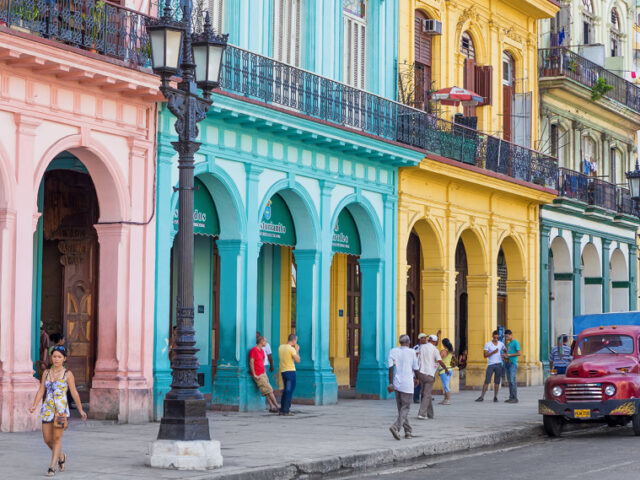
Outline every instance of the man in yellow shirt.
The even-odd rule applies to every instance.
[[[296,374],[295,363],[300,363],[299,346],[297,343],[297,336],[294,334],[290,334],[287,343],[280,346],[278,350],[280,366],[280,370],[283,382],[283,390],[281,398],[279,415],[290,416],[294,415],[290,410],[293,394],[296,384]]]

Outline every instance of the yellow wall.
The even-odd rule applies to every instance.
[[[432,37],[432,78],[435,82],[435,89],[464,85],[463,75],[464,55],[460,53],[460,39],[463,31],[469,31],[473,39],[476,52],[476,64],[481,65],[493,65],[493,104],[477,108],[478,129],[493,134],[502,134],[502,53],[507,50],[513,57],[516,65],[516,93],[532,92],[532,141],[538,138],[537,48],[537,19],[554,16],[558,9],[549,0],[463,0],[451,1],[429,0],[400,0],[399,56],[400,70],[414,63],[414,11],[420,9],[431,18],[442,21],[442,35]],[[453,114],[462,111],[462,107],[444,107],[444,117],[451,119]]]
[[[330,361],[339,386],[349,386],[350,380],[350,364],[347,355],[347,319],[346,315],[347,309],[347,254],[334,253],[331,268],[330,319]],[[339,310],[343,310],[343,315],[339,317]]]
[[[476,386],[483,384],[486,362],[482,354],[483,345],[490,340],[491,332],[497,326],[497,255],[502,246],[507,261],[508,275],[507,325],[521,343],[522,355],[519,364],[519,381],[537,385],[543,379],[539,357],[539,296],[538,292],[539,246],[539,204],[550,202],[555,197],[551,193],[523,186],[430,159],[424,159],[418,167],[399,169],[399,205],[398,272],[407,272],[406,247],[412,230],[420,237],[422,250],[421,331],[431,333],[441,329],[443,337],[455,338],[455,252],[458,241],[461,237],[467,253],[469,274],[467,278],[469,363],[467,369],[467,385]],[[406,332],[406,305],[405,298],[407,275],[398,275],[398,335]]]

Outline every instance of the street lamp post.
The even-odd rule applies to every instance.
[[[211,92],[219,83],[223,52],[227,42],[227,35],[217,35],[212,30],[207,12],[203,32],[197,35],[190,30],[191,2],[185,2],[182,21],[173,20],[168,0],[161,18],[148,20],[147,26],[151,45],[153,70],[162,77],[160,89],[167,101],[168,108],[177,119],[175,123],[178,141],[171,143],[179,155],[178,164],[179,174],[178,267],[175,353],[171,362],[172,374],[171,390],[165,396],[158,441],[152,444],[151,461],[152,466],[173,466],[179,468],[211,468],[221,462],[218,442],[211,442],[204,398],[199,389],[197,378],[198,364],[195,345],[193,280],[194,276],[194,237],[193,222],[194,200],[194,155],[199,148],[197,123],[205,118],[212,101]],[[193,444],[187,449],[189,458],[184,464],[176,458],[177,452],[186,450],[171,444],[180,441],[207,442],[217,444],[219,462],[204,457],[211,456],[211,445],[205,445],[199,449]],[[176,88],[169,86],[171,75],[181,75],[181,80]],[[199,95],[196,85],[203,91],[203,96]],[[194,461],[194,452],[202,461]],[[181,52],[182,62],[178,67]]]
[[[636,158],[635,170],[633,171],[626,172],[626,176],[628,180],[629,184],[630,195],[633,203],[633,214],[639,217],[640,211],[639,213],[638,205],[640,202],[640,166],[639,161],[637,156]]]

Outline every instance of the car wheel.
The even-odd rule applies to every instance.
[[[558,437],[561,435],[564,425],[564,421],[562,417],[549,415],[543,415],[543,425],[545,433],[550,437]]]
[[[632,416],[632,425],[633,431],[635,436],[640,436],[640,413],[637,413]]]

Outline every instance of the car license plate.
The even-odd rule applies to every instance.
[[[590,418],[591,416],[591,410],[589,409],[575,409],[574,412],[574,417],[577,418]]]

